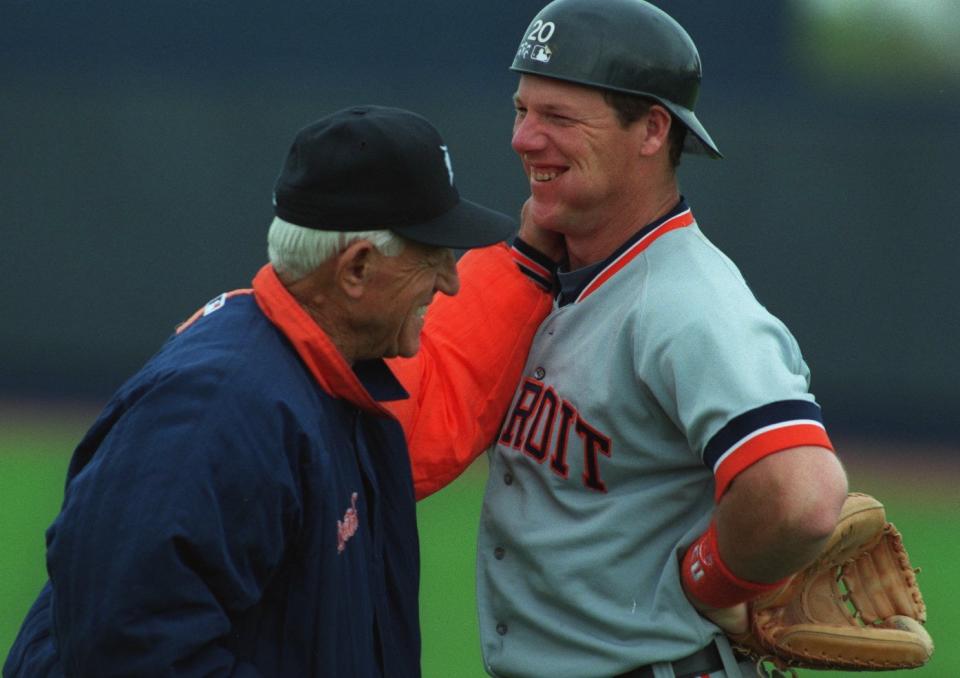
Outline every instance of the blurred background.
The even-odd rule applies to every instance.
[[[508,69],[519,40],[543,0],[489,0],[475,3],[294,0],[140,0],[136,3],[0,0],[0,290],[0,541],[6,553],[0,564],[0,652],[5,652],[43,576],[43,532],[59,505],[67,455],[106,397],[153,353],[180,321],[221,291],[246,286],[264,260],[273,182],[297,129],[351,103],[374,103],[415,109],[436,123],[449,145],[461,195],[516,214],[528,191],[509,144],[515,76]],[[813,371],[812,388],[851,468],[890,469],[876,486],[908,503],[924,499],[941,526],[960,516],[958,406],[960,402],[960,285],[957,275],[960,201],[955,158],[960,146],[960,4],[953,0],[753,0],[707,3],[696,0],[661,0],[658,4],[683,24],[697,43],[705,69],[697,113],[727,158],[719,162],[688,156],[680,169],[682,187],[705,233],[737,262],[760,301],[792,328]],[[427,590],[458,605],[442,628],[464,625],[464,639],[453,644],[442,631],[425,630],[425,675],[479,675],[472,604],[472,543],[484,467],[422,505]],[[450,651],[452,666],[434,657],[442,646]],[[960,675],[944,666],[926,675]],[[425,618],[439,603],[424,599]],[[866,469],[855,484],[874,482]]]

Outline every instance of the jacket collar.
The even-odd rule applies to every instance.
[[[253,280],[254,297],[262,312],[287,338],[323,390],[332,396],[345,400],[364,410],[387,416],[392,416],[377,402],[404,399],[409,396],[382,359],[362,361],[351,367],[329,337],[301,306],[280,281],[271,264],[262,267]]]

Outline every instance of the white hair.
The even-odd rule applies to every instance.
[[[305,277],[324,262],[339,254],[352,242],[362,239],[367,240],[381,253],[386,256],[396,256],[403,250],[406,241],[403,237],[389,230],[351,231],[327,231],[299,226],[275,217],[268,231],[268,255],[271,263],[279,276],[287,283],[295,282]]]

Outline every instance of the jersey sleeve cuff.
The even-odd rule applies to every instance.
[[[520,271],[526,275],[544,290],[550,292],[555,289],[557,264],[544,254],[521,239],[518,235],[512,243],[511,254]]]
[[[786,400],[769,404],[737,416],[715,435],[707,445],[704,454],[704,462],[713,469],[716,483],[715,499],[719,501],[733,479],[744,470],[766,456],[795,447],[812,446],[834,449],[823,423],[820,407],[814,402],[803,400]]]

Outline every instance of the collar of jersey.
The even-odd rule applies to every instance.
[[[260,269],[253,281],[253,291],[257,304],[266,316],[287,338],[323,390],[334,397],[346,400],[364,410],[392,417],[377,401],[398,400],[409,396],[381,359],[358,362],[352,369],[329,337],[300,305],[282,284],[271,265],[267,264]]]
[[[694,221],[693,215],[682,196],[680,201],[665,215],[640,229],[603,261],[572,271],[558,271],[558,280],[560,284],[560,292],[557,298],[558,306],[581,302],[598,289],[661,236],[673,230],[691,225]]]

